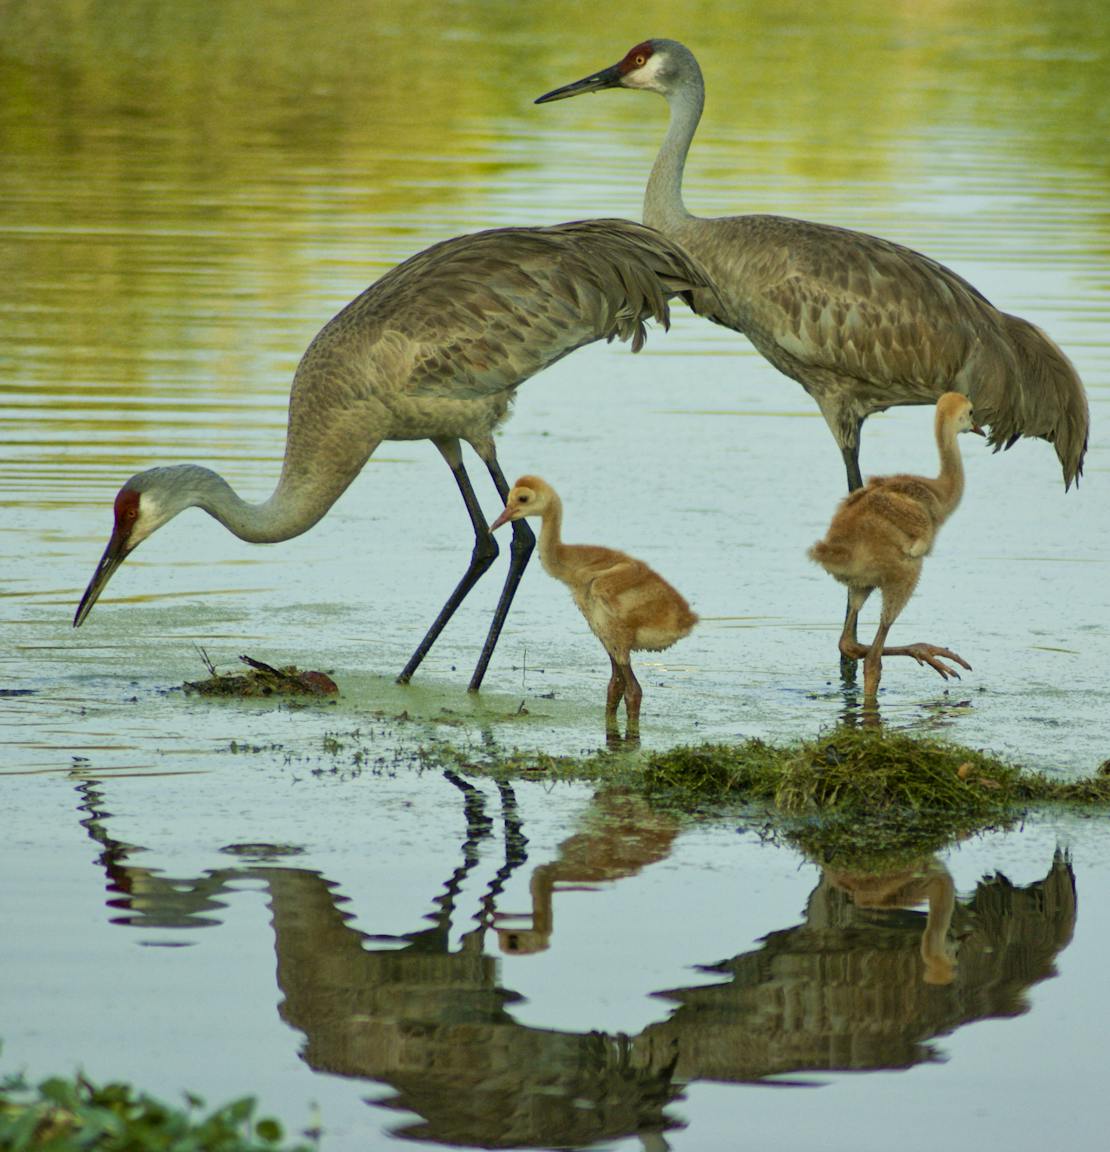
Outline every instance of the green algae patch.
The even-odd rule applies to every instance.
[[[1063,807],[1093,813],[1110,813],[1110,759],[1088,777],[1064,779],[1009,763],[980,750],[911,732],[846,726],[821,733],[814,739],[777,744],[755,739],[733,744],[684,745],[658,752],[624,744],[575,757],[504,747],[488,737],[465,746],[430,738],[383,761],[361,730],[328,736],[324,751],[335,772],[396,771],[404,768],[495,780],[500,787],[531,780],[544,787],[583,782],[607,791],[617,788],[640,794],[654,809],[681,819],[734,822],[738,830],[798,848],[817,863],[876,875],[908,867],[956,842],[990,830],[1003,829],[1040,810]]]

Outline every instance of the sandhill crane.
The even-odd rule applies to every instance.
[[[397,679],[408,681],[460,603],[499,554],[463,464],[460,441],[468,442],[487,468],[503,501],[510,491],[497,459],[492,432],[507,416],[518,385],[577,348],[601,338],[631,340],[633,352],[644,344],[646,318],[669,324],[668,297],[708,283],[692,259],[654,230],[624,220],[587,220],[545,227],[496,229],[447,240],[418,253],[383,276],[329,321],[311,342],[297,369],[291,391],[284,463],[273,495],[259,504],[246,503],[217,472],[192,464],[155,468],[130,477],[115,498],[113,535],[75,613],[74,627],[83,622],[115,570],[137,545],[187,507],[199,506],[244,541],[267,543],[294,538],[320,521],[383,440],[430,439],[453,472],[473,528],[474,545],[468,569]],[[514,525],[508,576],[469,687],[478,690],[535,539],[527,525]]]
[[[631,651],[665,649],[690,632],[698,619],[680,593],[645,563],[613,548],[590,545],[567,545],[561,540],[562,502],[550,484],[535,475],[519,478],[507,496],[505,510],[490,526],[491,532],[508,522],[518,523],[525,517],[541,517],[539,550],[542,566],[550,575],[566,584],[588,624],[609,654],[612,669],[606,697],[606,723],[611,732],[615,728],[618,704],[624,697],[627,716],[626,736],[631,741],[637,739],[642,690],[629,662]]]
[[[939,528],[957,507],[964,489],[964,472],[956,437],[967,430],[983,434],[973,418],[971,400],[958,392],[943,394],[936,404],[935,433],[941,466],[937,478],[902,474],[870,478],[865,486],[850,493],[839,505],[825,537],[809,550],[809,556],[848,588],[848,610],[839,644],[842,655],[851,659],[864,658],[864,703],[874,703],[878,691],[882,655],[908,655],[934,668],[945,679],[959,674],[943,661],[950,660],[969,670],[971,666],[949,649],[923,643],[887,648],[883,646],[890,628],[910,599],[919,578],[924,557],[931,551]],[[859,610],[876,587],[883,595],[880,621],[871,646],[859,645],[856,634]]]
[[[647,184],[642,217],[699,259],[715,283],[716,296],[694,294],[694,310],[747,336],[757,350],[779,370],[799,382],[817,403],[843,456],[850,491],[860,487],[859,434],[865,418],[894,405],[931,404],[946,390],[968,393],[995,449],[1009,447],[1020,437],[1039,437],[1054,444],[1067,488],[1081,473],[1088,435],[1088,405],[1083,385],[1067,357],[1045,333],[1027,321],[995,309],[973,286],[935,260],[889,241],[843,228],[768,214],[702,219],[688,214],[680,194],[684,165],[703,108],[705,88],[698,62],[687,47],[671,39],[651,39],[634,46],[617,64],[539,97],[537,104],[613,87],[658,92],[669,102],[670,123]]]

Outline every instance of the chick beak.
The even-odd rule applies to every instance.
[[[510,508],[506,507],[498,517],[490,524],[489,528],[491,532],[496,530],[500,527],[514,518]]]

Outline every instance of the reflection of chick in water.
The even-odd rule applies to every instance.
[[[955,885],[946,867],[935,859],[929,859],[912,868],[879,875],[824,869],[824,878],[829,885],[846,892],[857,907],[871,909],[909,908],[927,901],[926,925],[921,939],[920,950],[925,969],[923,979],[926,984],[949,985],[955,978],[956,962],[948,947],[946,939],[955,906]]]
[[[558,892],[593,890],[593,885],[637,875],[646,866],[663,860],[669,855],[679,825],[672,816],[656,810],[642,797],[618,790],[601,790],[594,797],[582,830],[560,844],[556,860],[535,868],[530,879],[531,914],[496,913],[497,921],[531,919],[529,928],[497,927],[499,945],[503,953],[528,954],[544,951],[549,947],[553,930],[553,895]]]

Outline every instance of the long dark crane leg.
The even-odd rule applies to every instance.
[[[508,573],[481,653],[468,687],[469,691],[476,692],[480,687],[509,611],[513,598],[535,546],[536,539],[533,530],[521,519],[513,522],[513,532]],[[494,456],[485,462],[503,503],[507,501],[510,487]]]
[[[440,442],[435,444],[451,468],[467,509],[475,535],[475,541],[468,569],[453,591],[437,617],[397,678],[398,683],[408,683],[450,619],[474,586],[499,555],[499,547],[490,532],[461,459],[461,451],[458,441]]]
[[[863,482],[859,464],[859,440],[862,420],[856,426],[855,445],[842,445],[842,456],[845,464],[849,493],[863,487]],[[840,673],[842,684],[853,687],[857,681],[857,659],[845,654],[842,649],[840,656]],[[850,597],[844,614],[846,623],[853,612]],[[853,622],[853,640],[855,635]]]

